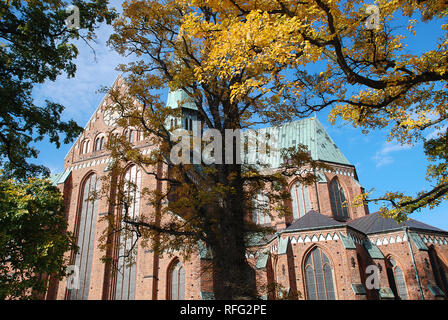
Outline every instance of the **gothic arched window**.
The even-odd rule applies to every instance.
[[[130,300],[134,299],[135,289],[136,267],[135,263],[128,264],[135,259],[137,246],[135,245],[136,237],[133,232],[127,229],[128,225],[122,221],[122,228],[118,250],[118,268],[121,272],[117,272],[115,288],[115,300]],[[139,217],[140,199],[141,177],[141,171],[134,165],[126,171],[124,176],[123,195],[122,201],[125,203],[122,210],[122,216],[131,219]]]
[[[331,181],[330,186],[330,198],[332,211],[333,215],[336,219],[340,219],[344,220],[348,219],[349,215],[348,214],[348,209],[345,203],[345,206],[344,203],[346,199],[344,191],[337,178],[336,178]]]
[[[294,219],[297,219],[303,216],[312,209],[309,195],[309,191],[308,187],[297,182],[292,186],[291,190],[291,194],[293,214]]]
[[[168,299],[173,300],[185,300],[185,270],[179,260],[176,260],[172,265],[169,271],[168,292]]]
[[[447,273],[444,267],[444,265],[440,258],[438,256],[436,251],[435,250],[433,245],[432,244],[429,248],[429,256],[432,270],[433,270],[435,280],[438,287],[447,295],[448,295],[448,280]]]
[[[271,220],[269,214],[269,199],[266,194],[259,193],[253,200],[253,222],[257,224],[266,224],[271,222]]]
[[[129,143],[133,143],[134,142],[135,130],[127,129],[124,133],[126,141],[131,142]]]
[[[397,299],[407,300],[408,298],[405,280],[404,275],[401,269],[397,264],[395,260],[391,258],[389,258],[386,263],[388,280],[392,290],[394,294]]]
[[[96,140],[95,147],[95,151],[99,151],[104,149],[104,137],[98,137]]]
[[[96,174],[92,173],[83,183],[81,189],[81,195],[79,205],[79,210],[77,224],[77,243],[79,250],[75,258],[75,263],[78,273],[78,289],[71,289],[69,292],[69,299],[74,300],[87,300],[89,291],[92,259],[94,247],[95,230],[97,218],[98,201],[95,193],[99,191],[99,181]]]
[[[89,152],[90,142],[89,140],[84,140],[81,144],[80,150],[80,154],[85,154]]]
[[[310,251],[305,261],[305,278],[307,295],[307,299],[312,300],[334,300],[336,299],[332,268],[329,260],[325,253],[319,248],[317,247]]]

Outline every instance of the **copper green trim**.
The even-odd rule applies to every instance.
[[[366,295],[366,290],[362,284],[356,284],[352,283],[351,285],[352,289],[356,296],[357,295]]]
[[[280,237],[278,241],[278,254],[284,254],[286,253],[289,240],[289,237],[283,238]]]
[[[259,256],[256,265],[256,269],[261,269],[266,268],[268,259],[269,257],[269,252],[261,252]]]
[[[428,251],[428,247],[426,245],[422,240],[419,235],[418,235],[414,233],[410,233],[410,237],[413,242],[420,251]]]
[[[345,249],[356,249],[356,246],[353,240],[349,237],[348,236],[344,236],[340,231],[339,234],[341,240],[343,244]]]
[[[379,290],[379,294],[381,299],[395,299],[395,297],[391,288],[387,287],[383,288],[380,288]]]
[[[428,287],[430,291],[434,297],[445,297],[445,295],[441,289],[436,285],[428,284]]]
[[[203,291],[200,292],[201,300],[215,300],[214,293],[212,292],[201,292]]]
[[[198,241],[198,252],[201,259],[212,259],[212,253],[208,247],[202,242],[204,241]]]
[[[371,242],[369,241],[365,241],[363,244],[364,248],[366,249],[371,257],[371,258],[376,259],[384,259],[384,255],[382,253],[378,248],[378,247]]]
[[[50,177],[50,182],[51,180],[52,185],[56,186],[56,185],[64,183],[70,174],[72,170],[70,168],[69,170],[65,170],[64,172],[56,174]]]

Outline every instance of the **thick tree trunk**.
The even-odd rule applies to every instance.
[[[214,286],[214,295],[217,300],[232,300],[253,299],[257,299],[255,281],[255,276],[253,271],[246,261],[244,249],[239,246],[235,246],[234,239],[229,239],[228,245],[212,248],[214,255],[213,264]]]
[[[239,178],[241,170],[240,166],[231,165],[229,166],[224,166],[225,178],[227,186],[231,185],[232,189],[223,200],[218,212],[214,212],[215,217],[218,222],[215,226],[214,240],[209,244],[213,254],[214,297],[219,300],[250,299],[256,299],[255,273],[246,260],[245,225],[244,221],[245,215],[244,203],[245,203],[242,180]],[[228,176],[233,176],[232,181],[226,180]]]

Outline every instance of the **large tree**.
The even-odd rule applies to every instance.
[[[76,248],[71,234],[66,232],[67,224],[64,214],[64,201],[58,189],[47,180],[31,178],[24,182],[20,182],[0,176],[0,299],[34,299],[39,298],[46,292],[49,282],[49,277],[60,280],[65,277],[68,260],[63,254]]]
[[[123,4],[123,14],[114,24],[115,32],[109,42],[121,54],[134,56],[136,61],[120,67],[126,77],[125,86],[107,91],[113,102],[106,112],[116,112],[119,116],[116,124],[123,128],[137,130],[153,145],[149,155],[129,143],[126,135],[111,135],[108,145],[114,160],[103,188],[113,207],[118,209],[120,219],[116,221],[114,209],[109,214],[110,228],[105,232],[103,240],[106,247],[114,242],[109,235],[115,231],[136,235],[158,253],[176,250],[188,255],[201,243],[211,251],[214,291],[216,299],[231,299],[257,296],[254,284],[249,281],[252,271],[246,259],[247,245],[261,232],[274,232],[257,226],[250,218],[254,205],[266,212],[269,207],[279,215],[287,213],[284,201],[290,196],[285,187],[288,176],[297,176],[302,183],[313,183],[315,179],[314,170],[327,166],[312,160],[305,147],[279,151],[267,143],[266,153],[282,152],[286,161],[280,169],[272,170],[262,165],[238,163],[235,155],[239,153],[240,138],[225,140],[229,133],[266,124],[279,124],[294,117],[294,108],[283,101],[281,94],[269,94],[279,90],[280,71],[284,61],[280,60],[277,65],[242,67],[230,74],[221,73],[221,69],[210,67],[210,58],[214,53],[216,40],[212,33],[201,31],[221,21],[226,27],[231,21],[222,18],[206,7],[197,8],[181,1],[133,1]],[[180,105],[187,103],[195,107],[202,127],[196,133],[215,131],[216,135],[203,138],[209,143],[213,140],[217,143],[208,158],[199,157],[194,164],[176,161],[178,142],[175,136],[179,134],[176,124],[182,118],[180,108],[168,107],[161,94],[166,88],[183,96]],[[136,192],[130,192],[139,185],[130,179],[120,179],[129,162],[136,164],[142,171],[156,179],[158,187],[154,189],[145,188],[139,193],[140,201],[151,205],[155,211],[146,210],[138,217],[133,216]],[[271,79],[270,84],[261,90],[253,90],[249,83],[255,85],[266,78]],[[184,130],[184,138],[188,137],[186,145],[197,142],[192,131]],[[249,141],[241,149],[252,154],[257,150]],[[259,135],[257,139],[266,141],[275,138],[271,137]],[[188,160],[192,154],[183,150],[183,154]],[[264,193],[261,203],[257,203],[259,193]],[[224,156],[230,152],[234,155],[226,160]],[[126,257],[133,257],[129,249]],[[190,19],[199,16],[198,22]],[[234,95],[234,87],[240,88]]]
[[[21,178],[50,173],[46,167],[30,163],[30,158],[36,158],[39,152],[32,144],[45,138],[59,147],[62,141],[68,143],[78,136],[82,130],[74,121],[63,121],[61,117],[64,106],[47,100],[45,105],[40,106],[35,104],[32,97],[32,91],[34,86],[48,80],[53,82],[58,75],[65,73],[69,77],[73,77],[76,71],[74,60],[79,52],[73,43],[75,39],[93,40],[94,32],[101,22],[111,23],[116,14],[108,8],[108,0],[75,1],[71,2],[54,0],[40,1],[31,0],[25,1],[0,1],[0,164],[4,171],[4,175]],[[79,19],[66,21],[75,11],[67,12],[68,5],[75,5],[79,10]]]
[[[278,84],[271,94],[287,96],[297,115],[306,116],[317,110],[330,109],[330,120],[334,122],[338,117],[367,132],[376,129],[383,129],[389,132],[389,139],[412,145],[423,142],[424,150],[428,160],[427,179],[432,185],[414,196],[396,192],[389,192],[375,199],[365,195],[356,200],[363,201],[381,201],[383,213],[400,221],[405,219],[409,213],[427,207],[432,208],[448,197],[447,144],[447,116],[448,44],[446,19],[448,11],[446,0],[379,0],[372,3],[363,0],[351,1],[314,0],[298,1],[269,0],[263,1],[219,0],[187,0],[182,3],[200,8],[189,14],[183,21],[184,33],[213,39],[206,65],[194,67],[194,76],[201,81],[219,72],[219,76],[224,78],[239,74],[245,70],[259,68],[276,71],[256,80],[244,79],[232,85],[230,97],[237,100],[246,94],[248,88],[255,92],[268,90],[273,81]],[[411,52],[409,44],[413,44],[416,26],[425,23],[440,25],[440,37],[427,36],[434,39],[430,48],[420,48],[414,45]]]
[[[33,164],[30,159],[37,157],[39,151],[32,144],[47,138],[59,148],[62,141],[68,143],[78,136],[82,129],[73,121],[62,121],[63,105],[48,101],[40,106],[35,104],[32,97],[32,91],[35,85],[48,81],[53,81],[64,72],[68,77],[74,77],[76,70],[74,60],[79,52],[72,41],[82,39],[88,42],[94,39],[94,32],[101,22],[111,23],[116,14],[108,8],[108,0],[78,1],[21,1],[0,1],[0,165],[2,169],[0,179],[0,298],[35,298],[46,292],[49,276],[60,279],[64,276],[68,261],[64,261],[64,253],[73,249],[70,234],[66,232],[66,223],[63,213],[63,200],[58,190],[47,181],[30,178],[41,175],[48,175],[49,171],[46,167]],[[75,5],[79,11],[66,12],[69,5]],[[68,20],[71,14],[80,14],[72,20]],[[6,180],[12,176],[15,180]]]

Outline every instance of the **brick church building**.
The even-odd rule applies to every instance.
[[[351,206],[352,199],[363,191],[354,166],[346,158],[333,141],[316,117],[283,124],[278,129],[278,140],[281,148],[301,144],[307,145],[313,158],[331,165],[334,170],[317,172],[319,179],[313,186],[301,186],[293,177],[289,182],[291,216],[279,217],[273,211],[270,216],[259,210],[254,211],[252,217],[256,223],[271,225],[277,232],[271,236],[260,239],[252,239],[247,251],[247,259],[254,269],[259,295],[263,299],[276,299],[280,298],[350,300],[379,299],[446,299],[448,292],[448,232],[412,219],[402,224],[369,212],[367,207]],[[119,300],[142,299],[162,300],[167,299],[213,299],[212,281],[205,270],[210,257],[206,249],[199,243],[197,252],[187,261],[175,253],[158,255],[146,247],[137,246],[135,264],[129,266],[117,259],[122,266],[119,273],[111,273],[110,266],[100,260],[104,253],[98,247],[100,236],[107,224],[101,219],[110,209],[107,199],[91,199],[88,193],[99,188],[100,178],[107,173],[110,156],[104,146],[109,135],[116,132],[123,134],[138,148],[147,154],[151,147],[138,132],[129,131],[125,133],[114,125],[113,117],[103,112],[110,101],[106,95],[87,124],[84,132],[73,145],[64,160],[65,171],[50,178],[64,195],[69,230],[75,234],[80,251],[70,255],[71,264],[77,267],[77,289],[67,287],[67,281],[51,281],[46,299],[96,299]],[[139,187],[157,188],[155,178],[145,174],[131,163],[124,175]],[[181,103],[183,113],[182,126],[191,130],[191,121],[196,119],[194,104]],[[133,214],[137,216],[154,209],[138,199],[132,206]],[[167,104],[174,107],[187,96],[179,91],[169,93]],[[119,76],[113,86],[121,86],[123,80]],[[270,165],[275,170],[279,162],[274,159]],[[111,255],[118,258],[120,253],[117,248]],[[349,206],[341,205],[346,200]],[[277,289],[271,290],[274,283]],[[372,288],[369,284],[378,284]]]

